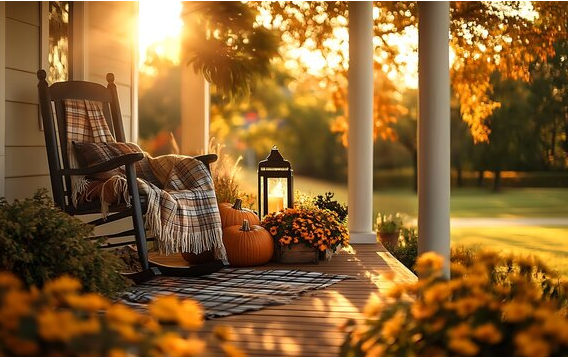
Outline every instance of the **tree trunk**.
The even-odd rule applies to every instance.
[[[496,169],[494,173],[495,173],[494,184],[493,191],[496,192],[500,192],[501,190],[501,171],[500,169]]]
[[[480,169],[479,171],[478,169],[477,185],[478,187],[482,187],[483,186],[484,176],[484,170]]]
[[[551,165],[550,165],[554,170],[555,165],[555,161],[556,141],[556,125],[554,125],[551,133],[550,144],[550,151],[549,160]]]
[[[458,162],[456,166],[457,176],[457,181],[456,183],[457,187],[463,187],[463,183],[462,168],[461,162]]]

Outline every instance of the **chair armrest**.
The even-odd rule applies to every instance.
[[[58,171],[62,175],[87,175],[109,171],[118,167],[134,163],[143,159],[145,155],[142,153],[128,153],[109,160],[96,165],[91,166],[83,168],[69,169],[62,169]]]
[[[201,155],[193,157],[203,162],[208,168],[210,164],[216,161],[217,161],[218,157],[216,154],[208,154],[204,155]]]

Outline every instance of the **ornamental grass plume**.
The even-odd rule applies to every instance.
[[[73,357],[78,356],[103,357],[192,357],[209,355],[207,348],[208,344],[220,345],[226,356],[235,357],[244,356],[243,352],[225,340],[213,334],[207,340],[197,334],[203,323],[203,312],[198,304],[189,300],[181,301],[171,296],[160,297],[150,304],[150,313],[146,315],[140,313],[120,303],[114,303],[100,295],[92,293],[81,293],[81,285],[77,280],[65,276],[54,280],[48,281],[41,290],[35,287],[25,288],[21,280],[11,273],[0,271],[0,357],[47,356]]]
[[[416,270],[423,274],[416,283],[402,285],[405,293],[387,294],[381,297],[382,304],[378,303],[376,297],[368,303],[373,306],[366,308],[365,322],[350,322],[345,328],[348,333],[341,350],[341,356],[406,356],[410,357],[457,356],[469,356],[566,357],[568,352],[568,283],[560,279],[537,258],[502,255],[489,251],[457,251],[452,258],[450,281],[443,279],[440,273],[443,265],[442,258],[432,253],[423,255],[417,260]]]

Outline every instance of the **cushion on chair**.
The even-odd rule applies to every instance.
[[[85,167],[92,166],[129,153],[144,153],[136,143],[114,142],[101,142],[97,143],[87,142],[77,142],[73,141],[74,150],[76,155],[77,161],[81,167]],[[149,182],[159,185],[159,182],[153,173],[151,168],[147,160],[143,159],[135,163],[135,167],[137,176],[144,179]],[[102,181],[118,174],[124,174],[124,169],[121,167],[88,178]]]

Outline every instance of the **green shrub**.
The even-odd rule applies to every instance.
[[[16,200],[10,205],[4,198],[0,198],[0,270],[8,270],[19,276],[28,286],[42,286],[47,281],[66,274],[79,279],[86,291],[98,292],[109,295],[124,289],[127,281],[118,272],[123,267],[118,258],[109,252],[97,248],[102,243],[88,240],[93,231],[92,227],[54,207],[53,203],[46,190],[44,189],[37,192],[32,199]]]
[[[393,247],[389,245],[385,245],[385,246],[393,256],[409,269],[414,272],[414,268],[416,261],[418,253],[418,236],[415,228],[409,228],[403,227],[400,234],[399,239],[398,245]]]
[[[315,206],[321,209],[326,209],[337,213],[340,222],[346,222],[348,211],[347,206],[343,204],[340,204],[337,200],[333,200],[334,193],[330,192],[326,192],[325,196],[319,195],[313,199]]]

